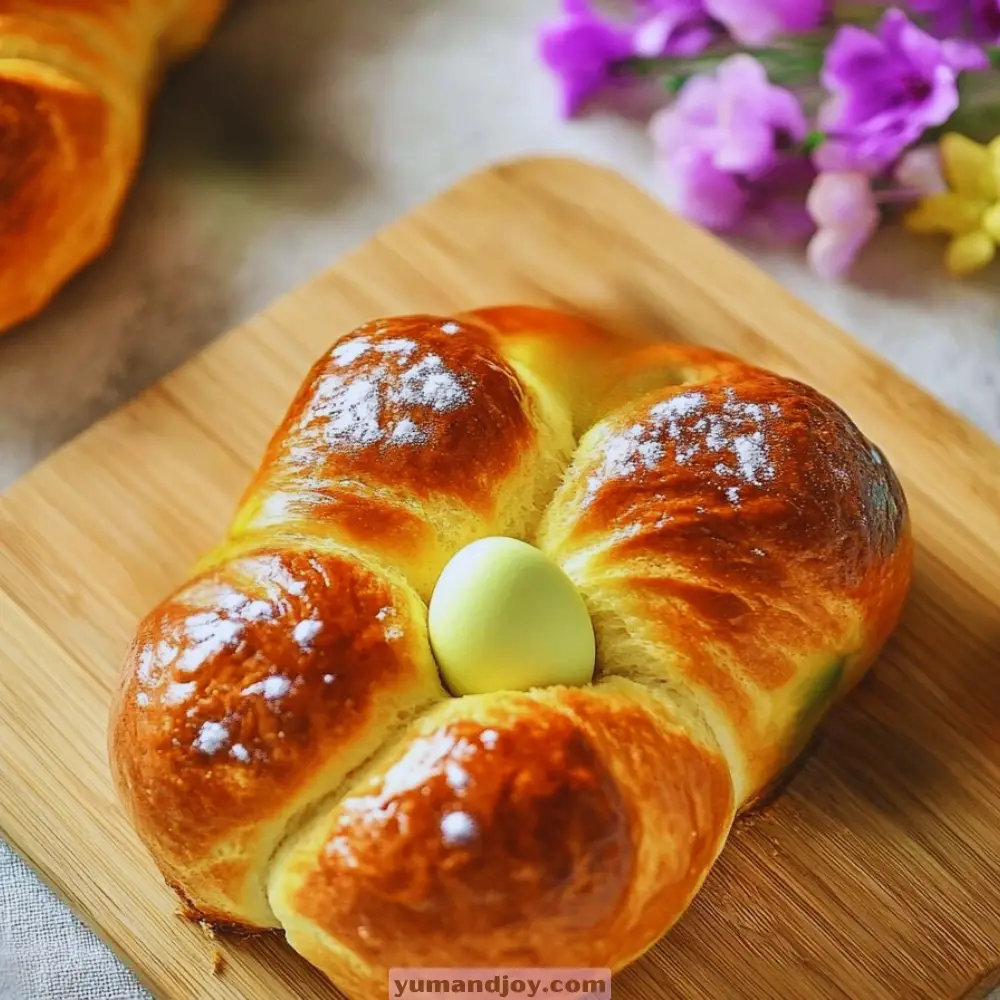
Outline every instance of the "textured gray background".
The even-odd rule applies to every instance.
[[[253,313],[400,214],[488,161],[534,152],[572,153],[614,166],[654,192],[658,186],[643,130],[610,116],[567,125],[555,121],[551,85],[534,60],[531,40],[537,19],[556,5],[542,0],[240,0],[207,52],[173,76],[155,113],[148,156],[112,252],[72,283],[42,318],[0,339],[0,488],[63,441],[173,367],[227,327]],[[794,257],[751,251],[760,264],[805,299],[991,434],[1000,439],[1000,300],[997,269],[962,285],[940,274],[940,245],[887,233],[877,240],[852,286],[823,285]],[[144,996],[131,978],[0,843],[0,998],[6,1000],[127,1000]]]

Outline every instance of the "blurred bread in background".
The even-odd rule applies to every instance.
[[[41,311],[68,279],[107,247],[142,151],[149,102],[166,68],[196,51],[204,43],[225,7],[225,0],[0,0],[0,333]]]

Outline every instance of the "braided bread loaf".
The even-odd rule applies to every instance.
[[[107,246],[141,152],[148,102],[164,67],[192,53],[205,41],[226,0],[0,0],[0,332],[40,311],[67,279]]]
[[[888,463],[834,404],[808,387],[709,350],[621,339],[553,311],[504,306],[449,318],[416,315],[369,323],[339,342],[311,370],[240,506],[226,541],[138,629],[111,714],[110,755],[121,798],[163,873],[198,918],[241,929],[283,928],[290,943],[353,997],[384,997],[389,966],[519,965],[622,967],[654,943],[683,913],[722,848],[735,815],[754,801],[800,752],[826,708],[860,679],[895,624],[909,584],[911,544],[904,496]],[[577,585],[592,615],[598,654],[594,684],[450,697],[440,682],[428,639],[426,605],[443,566],[463,545],[492,534],[528,539],[557,562]]]

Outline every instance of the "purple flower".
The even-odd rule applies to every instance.
[[[1000,43],[1000,0],[909,0],[909,6],[914,12],[927,18],[931,31],[942,37],[966,37],[989,43]]]
[[[737,54],[720,63],[714,77],[706,74],[692,77],[683,87],[672,104],[658,112],[651,123],[651,132],[659,153],[668,160],[679,150],[690,148],[705,154],[714,167],[720,171],[754,176],[763,174],[775,163],[778,146],[803,141],[807,131],[807,124],[799,102],[791,92],[770,83],[762,65],[750,55]]]
[[[730,231],[740,228],[749,215],[757,215],[784,200],[794,188],[782,174],[792,166],[782,151],[804,139],[808,125],[795,95],[770,83],[762,66],[751,55],[739,54],[724,60],[714,76],[696,75],[684,85],[673,104],[656,113],[649,129],[668,185],[668,200],[685,216],[715,231]],[[802,212],[794,226],[780,225],[781,230],[802,229]],[[799,158],[797,170],[810,170],[809,164]]]
[[[778,35],[800,33],[813,30],[821,24],[828,12],[830,0],[705,0],[705,6],[710,14],[725,26],[737,41],[750,46],[768,44]]]
[[[668,55],[687,57],[697,55],[722,34],[722,27],[707,15],[704,0],[638,0],[637,17],[628,24],[611,21],[593,10],[588,0],[562,0],[562,20],[542,28],[539,39],[539,56],[559,80],[561,95],[561,112],[565,118],[575,116],[588,100],[613,83],[625,80],[614,75],[614,64],[631,57],[655,58]]]
[[[842,277],[850,268],[856,256],[877,229],[880,216],[868,177],[861,172],[830,172],[819,175],[808,194],[807,207],[818,229],[808,245],[807,257],[814,270],[824,278],[833,279]]]
[[[586,0],[563,0],[563,20],[542,29],[539,40],[539,55],[558,79],[561,93],[561,114],[566,117],[574,116],[587,100],[610,83],[613,63],[633,55],[632,32],[627,28],[608,21],[593,11]]]
[[[633,31],[633,40],[635,55],[651,58],[667,55],[687,57],[699,54],[721,34],[721,26],[711,18],[706,10],[706,0],[639,0],[639,20]]]
[[[873,173],[887,166],[930,127],[944,123],[959,106],[957,80],[961,71],[986,68],[988,63],[982,51],[970,43],[937,40],[914,25],[902,12],[891,8],[881,19],[874,35],[850,24],[839,29],[827,51],[821,79],[832,96],[820,111],[819,126],[828,133],[828,141],[817,151],[816,162],[822,170],[858,170]]]

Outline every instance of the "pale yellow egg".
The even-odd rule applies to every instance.
[[[578,590],[563,570],[537,548],[512,538],[494,537],[478,540],[463,548],[446,565],[434,589],[429,606],[429,630],[432,647],[445,684],[456,695],[556,685],[582,685],[592,681],[595,663],[595,638],[589,613]]]

